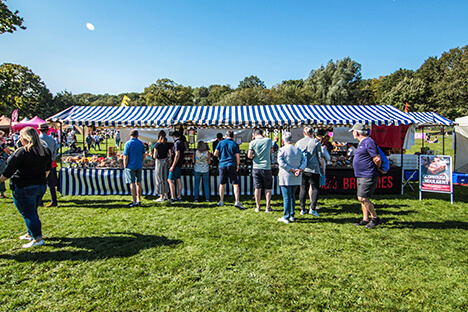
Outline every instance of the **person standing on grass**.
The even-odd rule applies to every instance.
[[[142,179],[142,173],[143,163],[145,155],[145,148],[143,142],[138,139],[139,135],[137,130],[133,129],[130,133],[130,139],[125,145],[123,154],[124,156],[124,174],[126,183],[130,185],[130,188],[132,196],[132,202],[128,207],[133,207],[140,206],[141,204],[142,187],[141,183]]]
[[[240,150],[238,144],[233,140],[234,136],[234,132],[231,130],[226,131],[226,138],[219,142],[214,153],[214,156],[219,157],[219,172],[220,182],[219,191],[220,199],[218,206],[224,206],[224,199],[226,183],[230,180],[233,186],[235,201],[234,207],[242,210],[246,209],[240,201],[240,190],[237,173],[240,163]]]
[[[278,150],[278,158],[279,172],[278,177],[284,204],[284,212],[283,216],[277,220],[287,224],[294,221],[295,195],[298,186],[301,185],[302,173],[306,167],[307,163],[307,160],[301,150],[292,144],[292,134],[289,132],[284,132],[282,138],[284,146]]]
[[[208,203],[210,199],[209,180],[209,166],[211,162],[211,157],[208,145],[203,141],[199,141],[198,144],[197,149],[194,155],[194,175],[195,179],[194,192],[194,201],[198,202],[199,192],[200,178],[202,181],[206,200]]]
[[[377,186],[379,178],[379,173],[378,168],[380,168],[381,162],[381,158],[376,144],[373,139],[369,137],[369,133],[363,124],[358,123],[353,126],[351,130],[355,139],[359,140],[359,144],[355,152],[353,163],[354,172],[357,179],[357,198],[361,204],[363,214],[363,218],[359,223],[355,223],[356,226],[364,226],[369,229],[372,229],[381,224],[381,220],[378,216],[375,210],[374,205],[370,200],[372,197]],[[369,220],[369,214],[370,214],[373,219]]]
[[[255,191],[256,212],[260,212],[260,205],[262,189],[265,189],[266,205],[266,212],[272,212],[271,203],[272,183],[271,156],[273,144],[271,139],[263,137],[263,130],[259,129],[254,130],[255,140],[250,142],[247,157],[253,159],[252,173]]]
[[[180,132],[176,131],[173,134],[174,143],[173,150],[173,159],[171,167],[169,169],[168,181],[170,189],[171,195],[171,202],[182,201],[182,187],[181,172],[184,161],[185,149],[185,145],[181,138],[182,136]]]
[[[57,174],[56,167],[57,167],[56,160],[58,148],[58,143],[51,137],[47,135],[48,130],[49,132],[49,127],[47,123],[41,123],[38,128],[41,133],[39,136],[40,139],[46,143],[49,150],[51,154],[52,167],[47,178],[47,182],[48,186],[51,196],[51,202],[44,207],[56,207],[58,204],[56,188],[58,184]]]
[[[322,153],[321,144],[315,137],[313,129],[310,127],[305,127],[303,131],[304,138],[298,141],[295,146],[299,148],[305,155],[307,159],[307,165],[302,175],[300,194],[301,215],[306,214],[306,199],[309,193],[309,184],[312,189],[312,195],[310,198],[311,202],[309,214],[320,217],[316,209],[320,186],[320,176],[325,174],[325,165]]]
[[[24,127],[20,133],[19,139],[23,147],[18,148],[10,157],[6,168],[2,176],[0,176],[0,184],[11,177],[10,189],[12,190],[14,204],[24,219],[27,229],[27,234],[20,236],[19,239],[28,241],[30,242],[21,246],[27,248],[44,245],[44,241],[42,237],[42,225],[38,213],[38,207],[47,188],[47,176],[52,167],[51,154],[48,148],[43,145],[36,130],[31,127]]]
[[[160,198],[156,199],[155,202],[162,202],[168,199],[169,188],[168,179],[168,175],[169,169],[168,159],[171,155],[171,150],[169,144],[167,143],[166,132],[161,130],[158,134],[158,141],[154,146],[152,150],[152,156],[155,161],[155,190],[160,196]]]
[[[117,149],[120,149],[121,137],[120,130],[116,130],[115,137],[115,145]]]

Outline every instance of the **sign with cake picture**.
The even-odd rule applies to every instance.
[[[452,168],[452,156],[432,155],[420,155],[420,187],[421,191],[439,192],[448,193],[453,193]]]

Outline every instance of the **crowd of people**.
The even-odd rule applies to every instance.
[[[259,129],[254,130],[248,150],[247,157],[252,159],[252,175],[254,186],[255,211],[260,213],[262,204],[262,194],[265,196],[265,213],[273,211],[271,203],[273,179],[272,162],[278,163],[279,168],[278,179],[283,199],[283,217],[279,218],[278,222],[289,223],[295,221],[296,192],[299,187],[300,215],[309,214],[320,218],[317,208],[320,186],[325,184],[326,163],[330,158],[330,152],[333,146],[328,135],[316,135],[312,127],[305,127],[303,133],[303,138],[293,143],[291,132],[284,132],[282,136],[282,147],[278,148],[277,139],[272,140],[264,135],[263,130]],[[217,160],[219,173],[218,206],[225,206],[226,183],[232,184],[234,199],[234,207],[243,210],[247,208],[241,203],[238,173],[240,165],[240,147],[234,140],[234,131],[228,130],[224,136],[219,132],[213,144],[213,155],[207,143],[199,140],[194,156],[194,201],[199,202],[201,182],[206,201],[210,201],[209,169],[212,160]],[[380,159],[376,143],[369,137],[369,131],[361,123],[352,128],[354,138],[360,142],[357,148],[352,144],[347,144],[347,157],[353,161],[358,187],[358,199],[362,205],[363,219],[354,225],[374,228],[381,223],[370,199],[373,195],[378,182]],[[160,195],[154,202],[181,202],[183,186],[181,175],[187,144],[184,135],[178,131],[172,133],[174,143],[171,149],[164,131],[159,131],[157,143],[153,145],[151,154],[155,161],[155,191]],[[129,161],[125,162],[126,182],[131,185],[132,195],[132,203],[128,206],[132,207],[141,205],[141,173],[145,151],[143,144],[138,138],[138,130],[132,130],[130,134],[131,139],[125,144],[124,155]]]
[[[265,213],[273,211],[271,204],[273,179],[272,163],[277,163],[279,168],[278,179],[283,199],[283,216],[277,220],[287,224],[295,221],[296,192],[299,187],[300,215],[309,214],[320,218],[317,208],[320,186],[324,184],[326,169],[326,161],[330,159],[331,144],[329,135],[316,135],[312,127],[304,127],[303,137],[294,144],[292,134],[288,132],[283,132],[281,149],[277,144],[278,138],[272,140],[264,135],[263,130],[255,128],[248,150],[247,157],[252,159],[252,176],[254,184],[255,211],[260,213],[262,204],[262,194],[265,194]],[[55,159],[60,145],[53,135],[48,135],[49,126],[45,123],[38,126],[39,136],[35,128],[27,127],[21,130],[15,143],[17,149],[13,152],[8,146],[8,141],[0,130],[0,197],[5,197],[5,180],[10,179],[10,187],[15,205],[25,221],[27,232],[19,238],[28,241],[22,248],[44,245],[38,211],[38,207],[43,204],[42,199],[48,186],[51,194],[51,201],[46,207],[57,206],[57,176]],[[211,161],[217,159],[219,174],[219,197],[218,206],[225,206],[226,183],[232,183],[234,198],[234,207],[243,210],[247,208],[241,203],[238,173],[240,165],[240,147],[234,140],[234,131],[228,130],[224,137],[220,132],[213,144],[213,155],[210,151],[208,144],[202,140],[198,142],[197,149],[193,155],[195,184],[194,189],[194,201],[198,203],[201,181],[206,201],[210,201],[209,174]],[[371,200],[377,185],[381,160],[376,143],[369,136],[369,131],[361,124],[355,124],[351,130],[354,138],[360,142],[357,148],[353,145],[348,145],[348,157],[352,158],[355,175],[357,179],[357,197],[361,205],[363,215],[362,220],[354,225],[372,229],[381,223]],[[172,146],[168,143],[166,131],[159,131],[157,142],[151,147],[151,154],[155,162],[155,182],[156,192],[160,195],[154,202],[181,202],[183,185],[181,178],[182,167],[188,145],[182,132],[176,131],[172,133],[174,142]],[[124,177],[130,188],[132,200],[128,207],[141,206],[142,186],[142,171],[147,146],[139,139],[139,133],[135,129],[130,132],[130,139],[125,143],[123,151]],[[90,133],[86,139],[89,148],[93,147],[99,149],[98,142],[106,133]],[[67,143],[71,147],[76,141],[76,136],[72,131],[66,132]],[[113,134],[120,147],[120,132],[116,131]],[[93,141],[87,140],[94,135]],[[309,198],[310,203],[308,207],[306,203]]]

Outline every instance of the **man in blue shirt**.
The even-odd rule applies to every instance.
[[[238,144],[233,140],[234,136],[234,132],[228,129],[225,140],[220,141],[216,147],[214,154],[214,156],[219,157],[219,167],[220,185],[219,187],[220,201],[217,206],[223,206],[224,202],[225,186],[229,179],[233,185],[235,200],[235,207],[242,210],[246,209],[240,201],[240,190],[237,175],[237,171],[240,164],[240,150]]]
[[[128,206],[131,207],[140,206],[141,204],[142,184],[141,186],[142,176],[142,172],[143,164],[145,153],[145,148],[143,143],[138,138],[139,134],[137,130],[133,129],[130,133],[130,139],[125,145],[123,155],[124,153],[124,174],[126,182],[130,187],[133,202]]]
[[[354,172],[357,179],[357,197],[361,204],[363,215],[363,219],[358,223],[353,225],[364,226],[369,229],[372,229],[382,223],[376,212],[373,203],[369,200],[373,195],[378,183],[379,177],[379,173],[378,168],[380,168],[381,162],[381,158],[376,143],[369,137],[369,133],[363,124],[358,123],[353,126],[351,130],[355,139],[359,140],[359,144],[355,152],[353,163]],[[369,212],[371,215],[373,219],[369,220]]]

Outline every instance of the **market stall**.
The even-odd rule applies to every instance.
[[[317,128],[331,128],[341,126],[350,126],[358,122],[371,126],[398,126],[411,124],[415,121],[402,112],[389,105],[381,106],[325,106],[303,105],[273,105],[269,106],[183,106],[131,107],[72,107],[48,119],[68,125],[76,125],[89,127],[136,128],[168,128],[181,126],[192,131],[208,129],[245,129],[261,128],[279,131],[287,129],[302,128],[307,125],[311,125]],[[63,168],[60,172],[60,191],[64,194],[129,194],[129,190],[123,184],[121,168],[105,168],[96,166],[96,168]],[[242,166],[240,172],[242,194],[253,194],[252,179],[250,172],[250,164],[244,150],[242,154]],[[193,166],[190,154],[193,150],[188,150],[185,164],[183,168],[184,195],[191,195],[193,183]],[[335,181],[337,176],[343,176],[343,184],[352,171],[348,163],[346,167],[329,168],[327,177],[329,181]],[[145,169],[145,177],[143,188],[147,194],[152,194],[153,186],[152,169]],[[211,169],[211,192],[214,196],[217,192],[217,168],[215,164]],[[237,143],[250,142],[250,136],[239,135],[234,137]],[[397,169],[391,171],[393,184],[400,186],[395,180],[401,181],[401,178],[394,179]],[[279,194],[279,188],[275,179],[275,188],[272,194]],[[356,192],[351,188],[347,188],[352,192]],[[224,134],[225,130],[218,130]]]

